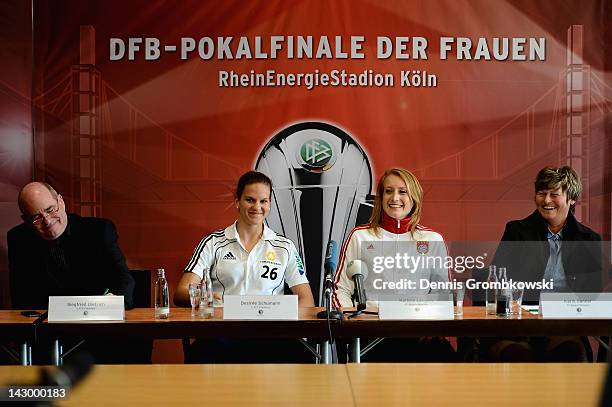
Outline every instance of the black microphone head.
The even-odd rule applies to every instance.
[[[84,350],[77,350],[72,353],[63,366],[55,369],[46,369],[42,371],[41,383],[44,385],[53,386],[60,386],[71,387],[75,385],[84,377],[88,374],[94,364],[94,358],[90,353]]]

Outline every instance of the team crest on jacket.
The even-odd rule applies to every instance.
[[[416,243],[417,251],[418,253],[423,254],[427,254],[429,250],[429,242],[425,241],[417,241]]]
[[[270,250],[266,252],[266,259],[270,261],[275,261],[276,259],[276,255],[274,251]]]

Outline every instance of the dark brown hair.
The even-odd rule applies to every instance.
[[[547,166],[538,172],[534,185],[535,193],[544,190],[554,190],[560,187],[563,192],[566,192],[567,200],[579,201],[578,200],[582,191],[582,186],[579,175],[570,167],[568,166],[559,167]],[[571,209],[573,213],[575,204],[571,204]]]
[[[240,200],[246,186],[252,184],[261,183],[267,185],[270,189],[270,198],[272,193],[272,182],[270,178],[266,175],[260,172],[254,171],[248,171],[241,176],[238,181],[235,193],[235,198]]]

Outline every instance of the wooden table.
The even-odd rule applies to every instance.
[[[379,320],[377,315],[363,315],[350,319],[346,319],[342,321],[341,335],[348,337],[362,336],[377,337],[410,337],[433,336],[579,336],[606,336],[612,334],[612,320],[606,319],[546,319],[523,310],[522,315],[501,316],[493,315],[486,315],[484,307],[464,307],[462,316],[455,316],[455,320]]]
[[[525,406],[597,406],[608,365],[604,364],[580,363],[570,364],[528,364],[467,364],[346,364],[357,406],[376,406],[399,405],[411,406],[434,405],[458,407],[463,406],[504,406],[508,405]]]
[[[143,405],[195,405],[199,406],[236,405],[269,405],[344,406],[353,405],[351,390],[346,369],[343,365],[269,365],[105,365],[95,366],[91,373],[74,390],[67,401],[57,405],[76,406]],[[32,383],[37,377],[37,367],[0,366],[0,383]]]
[[[410,405],[477,406],[481,405],[594,406],[598,403],[604,378],[608,367],[603,364],[350,364],[346,365],[99,365],[71,392],[69,400],[57,404],[66,406],[151,405],[216,405],[281,406],[367,406]],[[0,384],[15,383],[33,383],[38,375],[39,367],[0,366]]]
[[[361,347],[359,338],[365,337],[374,338],[399,337],[447,336],[456,337],[498,337],[535,336],[612,336],[612,320],[606,319],[546,319],[523,310],[522,314],[508,316],[486,315],[484,307],[463,307],[463,316],[455,316],[455,320],[379,320],[378,315],[362,315],[342,321],[341,334],[345,339],[352,340],[351,361],[360,362]]]
[[[34,317],[26,317],[21,314],[21,311],[7,310],[0,310],[0,338],[13,341],[20,344],[19,354],[19,358],[22,365],[31,365],[32,361],[31,348],[35,340],[35,335],[36,331],[33,322],[37,319]],[[7,349],[11,355],[11,350]]]
[[[316,313],[324,308],[299,308],[299,319],[295,321],[267,321],[223,320],[223,308],[215,308],[215,317],[211,319],[203,319],[191,316],[191,310],[187,308],[171,308],[171,313],[169,319],[154,319],[154,308],[139,308],[126,311],[124,321],[51,322],[46,322],[39,327],[39,333],[43,335],[67,335],[97,337],[113,337],[117,335],[126,335],[158,339],[173,339],[185,337],[234,337],[243,338],[247,337],[258,338],[272,337],[283,338],[327,338],[329,334],[326,320],[317,318]],[[338,323],[331,321],[333,333],[337,335]]]
[[[26,342],[36,335],[49,339],[65,337],[110,337],[123,336],[158,339],[193,337],[275,338],[311,338],[319,340],[323,345],[322,360],[330,361],[330,353],[327,341],[329,334],[327,321],[315,317],[320,308],[303,308],[299,310],[299,321],[230,321],[222,319],[222,309],[215,309],[215,318],[203,320],[191,317],[191,310],[186,308],[172,308],[170,318],[166,320],[154,320],[153,309],[137,309],[126,311],[125,321],[60,322],[38,324],[35,328],[32,323],[33,319],[21,316],[19,311],[0,311],[0,333],[5,337]],[[525,312],[520,316],[502,317],[486,315],[483,307],[464,307],[464,315],[453,320],[379,320],[377,315],[364,315],[339,322],[332,320],[329,327],[333,336],[351,339],[366,337],[396,337],[451,336],[463,337],[494,336],[612,336],[612,320],[600,319],[547,319]],[[353,348],[353,361],[359,361],[360,345]],[[22,352],[22,359],[29,351],[27,345]]]
[[[191,308],[172,308],[169,319],[154,319],[154,310],[141,308],[125,311],[125,321],[50,322],[38,325],[37,332],[40,337],[52,340],[68,337],[87,338],[113,337],[122,336],[135,338],[168,339],[204,337],[253,338],[307,338],[319,340],[321,347],[320,360],[324,363],[331,363],[331,352],[329,342],[329,328],[333,336],[339,336],[339,322],[332,320],[327,326],[327,320],[317,318],[316,314],[324,308],[300,308],[298,321],[269,321],[223,320],[223,308],[215,308],[215,317],[207,320],[191,316]],[[53,352],[53,360],[55,364],[61,364],[59,341],[55,341],[55,348]]]

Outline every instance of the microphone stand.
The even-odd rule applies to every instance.
[[[332,279],[331,274],[327,274],[325,281],[324,302],[326,309],[317,313],[317,318],[322,319],[327,319],[342,320],[342,312],[335,310],[331,310],[331,300],[332,284]]]
[[[348,319],[351,319],[355,317],[363,314],[370,315],[378,315],[378,312],[370,311],[366,311],[366,306],[364,303],[362,308],[359,303],[358,305],[357,303],[357,307],[355,311],[350,310],[344,311],[344,314],[349,314]],[[356,288],[355,291],[352,297],[354,303],[356,296],[357,298]]]
[[[327,325],[329,337],[327,344],[323,343],[321,345],[321,358],[325,363],[329,363],[330,357],[333,358],[331,349],[334,345],[334,339],[331,328],[331,320],[342,320],[342,313],[336,310],[331,310],[331,297],[333,281],[332,280],[332,274],[330,273],[326,275],[324,296],[325,310],[317,313],[317,318],[327,320]]]
[[[353,311],[349,310],[348,311],[344,311],[344,314],[351,314],[346,318],[351,319],[362,314],[369,315],[378,315],[378,312],[372,311],[361,310],[357,310]]]

